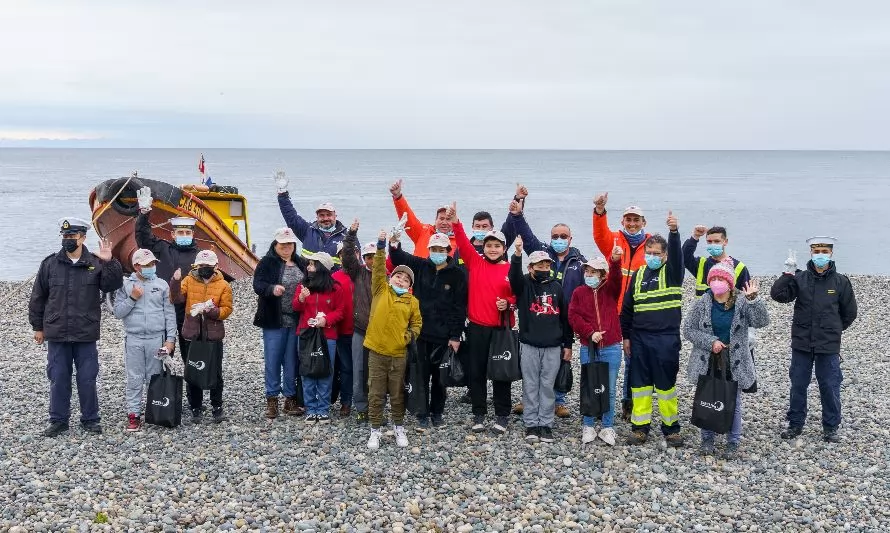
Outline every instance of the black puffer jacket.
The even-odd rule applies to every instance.
[[[390,246],[390,260],[394,266],[407,265],[414,273],[413,294],[419,301],[423,321],[419,338],[430,343],[445,345],[449,340],[460,340],[464,327],[467,315],[468,283],[465,269],[458,266],[452,257],[447,258],[447,266],[439,270],[430,259],[418,257],[405,252],[399,247]]]
[[[121,264],[115,259],[105,262],[89,252],[84,245],[81,257],[74,264],[63,250],[49,256],[42,261],[33,286],[29,306],[29,321],[34,331],[42,331],[47,342],[93,342],[99,340],[102,293],[115,291],[123,285],[123,273]]]
[[[857,304],[852,286],[848,278],[836,271],[834,261],[830,262],[826,271],[820,274],[816,271],[812,261],[808,261],[806,270],[798,270],[794,275],[784,274],[773,284],[770,293],[774,300],[781,303],[795,302],[791,335],[792,339],[791,344],[792,349],[817,354],[839,354],[842,332],[850,326],[857,317]]]
[[[253,287],[258,297],[257,311],[254,318],[253,325],[262,328],[281,328],[281,297],[273,294],[274,286],[280,284],[285,263],[275,251],[273,242],[267,253],[260,261],[255,270],[253,278]],[[307,275],[306,266],[308,261],[294,252],[291,258],[302,272],[305,279]]]

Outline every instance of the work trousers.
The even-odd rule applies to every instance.
[[[631,334],[631,363],[630,374],[633,409],[631,420],[633,429],[649,432],[651,422],[653,389],[658,401],[658,405],[661,417],[661,430],[664,435],[680,432],[676,379],[679,369],[679,361],[681,342],[678,332],[659,332],[634,330]]]

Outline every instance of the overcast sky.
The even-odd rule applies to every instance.
[[[0,144],[44,138],[78,140],[82,146],[161,147],[673,149],[889,149],[890,112],[890,2],[785,1],[743,2],[591,1],[306,2],[28,1],[0,0]]]

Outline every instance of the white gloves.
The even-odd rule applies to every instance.
[[[151,195],[151,190],[148,186],[140,188],[137,192],[137,200],[139,209],[141,213],[148,213],[152,207],[152,203],[153,199]]]
[[[171,356],[165,347],[161,347],[154,357],[158,359],[162,362],[162,367],[171,374],[176,375],[183,375],[184,371],[184,367],[182,362],[180,359],[171,357]]]
[[[205,302],[200,302],[192,305],[190,312],[191,316],[195,317],[207,310],[214,308],[214,304],[212,299],[210,299]]]
[[[402,216],[397,224],[393,227],[391,236],[394,241],[399,241],[407,223],[408,215],[406,211]]]
[[[307,324],[311,327],[317,327],[319,319],[323,318],[327,318],[326,317],[325,313],[322,312],[318,312],[316,316],[316,317],[308,319]]]
[[[285,175],[284,171],[279,170],[274,172],[273,178],[275,182],[277,188],[277,192],[280,194],[287,192],[287,189],[289,181]]]
[[[789,249],[789,255],[784,264],[784,272],[787,273],[794,274],[797,269],[796,251]]]

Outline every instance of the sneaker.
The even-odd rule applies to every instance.
[[[364,411],[357,411],[356,416],[356,423],[360,424],[364,424],[368,423],[369,419],[368,418],[368,413]]]
[[[793,439],[797,437],[802,434],[803,430],[803,426],[795,426],[789,425],[786,429],[781,432],[780,437],[786,440]]]
[[[427,417],[418,417],[418,425],[414,427],[416,432],[421,434],[425,433],[429,430],[430,426],[430,419]]]
[[[531,443],[535,443],[539,441],[538,427],[528,427],[525,431],[525,441]]]
[[[443,418],[443,414],[431,414],[431,421],[433,428],[441,428],[446,425]]]
[[[723,458],[726,460],[732,460],[737,458],[739,454],[739,443],[735,442],[730,442],[729,444],[728,442],[724,451]]]
[[[611,446],[615,446],[616,442],[616,434],[613,428],[610,427],[606,428],[602,428],[597,436],[608,445]]]
[[[485,431],[484,420],[485,422],[485,415],[474,415],[474,422],[471,430],[475,433],[480,433]]]
[[[128,423],[126,427],[126,431],[131,432],[138,432],[141,428],[141,422],[140,418],[137,414],[133,413],[128,413]]]
[[[50,438],[55,437],[69,430],[69,426],[67,423],[59,422],[51,422],[47,428],[41,432],[41,436]]]
[[[225,415],[222,406],[212,407],[212,414],[213,422],[218,424],[226,420],[227,418]]]
[[[493,432],[498,435],[502,435],[506,433],[508,424],[508,417],[497,416],[495,424],[491,427]]]
[[[519,402],[513,406],[512,410],[512,414],[519,415],[523,414],[524,410],[524,406],[522,402]]]
[[[682,436],[678,433],[675,433],[665,436],[665,440],[668,446],[676,448],[681,448],[684,444],[684,440]]]
[[[713,440],[702,440],[700,447],[700,451],[701,455],[706,456],[713,456],[716,452],[715,445]]]
[[[90,422],[81,422],[81,426],[83,430],[89,433],[96,434],[102,434],[102,427],[98,421],[92,421]]]
[[[404,426],[395,426],[394,431],[396,442],[397,447],[407,447],[409,443],[408,442],[407,436],[405,432]]]
[[[621,416],[622,420],[626,422],[630,422],[632,413],[632,400],[628,399],[622,399],[622,412]]]
[[[561,418],[566,418],[570,417],[570,412],[567,406],[563,405],[556,405],[555,409],[555,413],[556,417]]]
[[[192,418],[192,423],[194,424],[198,424],[201,422],[202,414],[202,409],[198,408],[193,408],[192,410],[191,408]]]
[[[351,406],[349,405],[341,405],[340,409],[339,410],[339,414],[340,418],[347,418],[350,416],[351,412]]]
[[[540,427],[540,438],[541,442],[548,443],[552,443],[556,440],[552,432],[552,428],[546,426]]]
[[[380,429],[372,429],[367,443],[367,447],[372,450],[377,450],[380,446],[380,441],[382,437],[382,433]]]
[[[459,402],[463,404],[472,404],[472,401],[469,392],[467,392],[460,398]]]
[[[309,424],[313,424],[317,422],[318,422],[318,415],[310,414],[305,417],[305,422]]]
[[[596,429],[591,426],[582,426],[582,444],[587,444],[592,442],[596,439],[597,435]]]
[[[648,435],[645,431],[639,430],[635,430],[630,435],[627,440],[627,445],[642,445],[647,441]]]
[[[823,429],[823,441],[830,443],[839,443],[843,440],[836,427],[831,429]]]
[[[331,419],[329,415],[325,413],[326,414],[316,415],[316,421],[320,423],[329,423]]]

